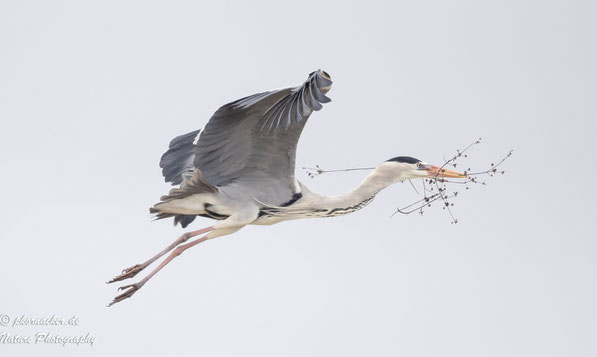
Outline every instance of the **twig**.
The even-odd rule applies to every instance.
[[[313,178],[324,173],[339,172],[344,172],[362,170],[371,170],[375,169],[375,167],[367,168],[356,168],[340,169],[328,170],[324,170],[319,167],[317,164],[315,168],[303,167],[309,177]]]

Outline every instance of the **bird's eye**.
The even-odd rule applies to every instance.
[[[419,161],[416,165],[417,168],[420,169],[423,167],[422,163],[420,162]]]

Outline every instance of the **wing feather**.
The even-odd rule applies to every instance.
[[[194,166],[201,170],[207,182],[216,186],[222,186],[234,183],[242,186],[246,193],[264,202],[275,204],[287,201],[293,194],[295,178],[294,171],[296,148],[301,133],[307,120],[312,112],[322,109],[322,104],[331,101],[325,96],[332,83],[328,74],[320,70],[311,73],[306,81],[300,86],[261,93],[241,99],[223,106],[211,118],[199,137],[195,150]]]

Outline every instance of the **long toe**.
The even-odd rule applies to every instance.
[[[115,297],[112,302],[108,305],[108,307],[113,305],[130,297],[144,285],[140,283],[136,283],[134,284],[126,285],[118,288],[118,290],[123,290],[127,289],[125,292]]]
[[[131,278],[135,276],[141,271],[145,268],[140,265],[141,264],[137,264],[135,265],[124,270],[123,270],[121,274],[115,277],[111,280],[106,283],[114,283],[112,282],[120,281]]]

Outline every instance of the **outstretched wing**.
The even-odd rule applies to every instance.
[[[311,73],[301,86],[270,91],[252,95],[225,105],[216,111],[202,131],[194,131],[180,136],[172,140],[168,150],[162,157],[160,164],[165,179],[174,185],[179,184],[185,179],[191,183],[195,175],[204,175],[200,179],[214,186],[234,185],[246,195],[251,196],[267,204],[279,205],[292,199],[298,193],[294,174],[296,147],[304,126],[311,113],[322,108],[322,104],[331,101],[325,95],[330,89],[332,82],[330,76],[326,72],[319,70]],[[178,195],[182,190],[176,189]]]
[[[258,94],[241,99],[223,106],[214,114],[198,137],[195,147],[194,166],[202,172],[206,181],[215,186],[221,186],[234,184],[250,195],[267,204],[280,204],[289,200],[297,191],[294,169],[295,165],[296,146],[306,121],[313,112],[322,109],[322,104],[331,101],[325,95],[332,85],[331,77],[324,71],[318,70],[310,74],[308,78],[301,86],[277,90]]]

